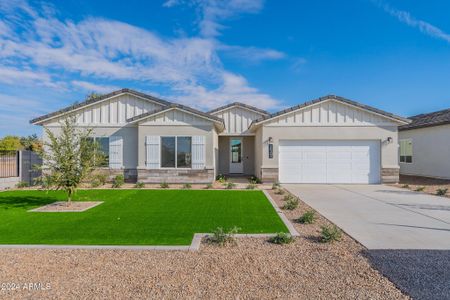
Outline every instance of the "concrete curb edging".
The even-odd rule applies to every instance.
[[[38,245],[40,244],[32,245],[23,244],[25,245],[16,244],[6,245],[0,245],[0,249],[38,249],[61,250],[81,250],[85,249],[87,250],[91,249],[104,250],[146,250],[169,251],[198,251],[200,248],[202,239],[213,234],[211,233],[195,233],[190,245],[182,246],[156,245],[143,246],[135,245],[131,245],[127,246],[123,245]],[[290,234],[293,236],[298,236],[300,235],[293,225],[277,205],[266,190],[263,190],[263,192],[281,219],[288,229]],[[236,234],[232,237],[239,238],[267,238],[275,236],[275,233],[262,233],[260,234]]]
[[[293,236],[300,236],[300,235],[293,225],[286,216],[283,212],[277,205],[270,195],[267,191],[268,190],[263,190],[263,192],[278,214],[281,219],[288,229],[290,234]]]

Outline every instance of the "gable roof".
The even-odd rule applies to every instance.
[[[450,124],[450,109],[447,109],[439,111],[425,114],[422,114],[410,117],[412,121],[410,124],[398,127],[400,131],[420,128],[437,126],[441,125]]]
[[[254,111],[263,115],[270,115],[270,113],[266,111],[253,106],[249,105],[239,102],[234,102],[229,104],[228,104],[214,109],[208,112],[210,114],[216,113],[220,111],[222,111],[235,106],[244,108],[250,110]]]
[[[41,116],[30,121],[31,124],[36,124],[40,123],[45,120],[56,117],[75,110],[97,103],[101,102],[110,98],[116,96],[123,94],[130,94],[159,104],[163,106],[167,106],[171,104],[171,102],[157,98],[156,97],[139,92],[126,88],[122,88],[124,89],[119,90],[88,100],[82,102],[74,105],[69,106],[54,112]]]
[[[334,95],[326,95],[328,96],[321,97],[289,108],[269,115],[258,119],[253,121],[250,126],[256,125],[263,122],[270,120],[274,118],[297,110],[326,101],[330,100],[334,100],[340,102],[374,113],[396,121],[404,124],[408,124],[411,120],[396,115],[361,103],[342,97]]]
[[[171,103],[171,104],[161,108],[141,114],[131,118],[127,119],[127,122],[132,123],[139,121],[158,114],[171,110],[176,109],[185,111],[201,117],[220,124],[222,126],[224,126],[224,121],[220,118],[198,110],[194,109],[190,107],[179,104]]]

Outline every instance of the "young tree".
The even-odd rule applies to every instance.
[[[94,143],[91,137],[92,129],[80,130],[75,127],[75,120],[72,118],[66,118],[61,124],[61,132],[56,134],[46,128],[45,131],[49,141],[44,143],[44,147],[41,153],[43,160],[43,164],[42,169],[44,176],[49,176],[54,188],[64,190],[66,193],[69,206],[73,196],[82,182],[87,179],[92,172],[96,167],[100,166],[104,159],[104,156],[98,144]]]

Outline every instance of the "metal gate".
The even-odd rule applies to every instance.
[[[19,176],[19,152],[17,151],[5,151],[1,150],[0,153],[0,178],[20,177]]]

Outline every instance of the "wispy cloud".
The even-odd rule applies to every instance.
[[[171,38],[163,37],[154,32],[125,23],[101,18],[89,17],[78,22],[62,19],[51,6],[32,6],[27,1],[17,1],[18,6],[10,5],[0,6],[1,26],[8,30],[8,35],[0,35],[0,82],[11,85],[34,84],[56,89],[66,88],[70,90],[75,89],[91,90],[103,93],[115,88],[118,81],[134,81],[143,84],[160,85],[166,89],[164,96],[178,99],[186,104],[208,109],[235,100],[245,101],[266,109],[278,107],[279,101],[253,87],[242,75],[233,73],[225,68],[219,54],[225,51],[249,61],[275,60],[284,58],[285,54],[276,50],[253,47],[225,46],[217,39],[220,26],[219,22],[242,13],[256,13],[262,9],[263,1],[233,0],[227,5],[220,1],[195,1],[194,5],[201,8],[200,36]],[[185,1],[166,1],[166,6],[170,7]],[[97,82],[106,83],[98,86]]]
[[[393,7],[387,3],[381,0],[371,0],[371,2],[380,7],[386,12],[392,16],[396,18],[401,22],[411,27],[419,29],[423,33],[428,35],[432,37],[440,39],[450,43],[450,34],[444,31],[438,27],[425,21],[418,19],[413,16],[409,12],[397,9]]]

